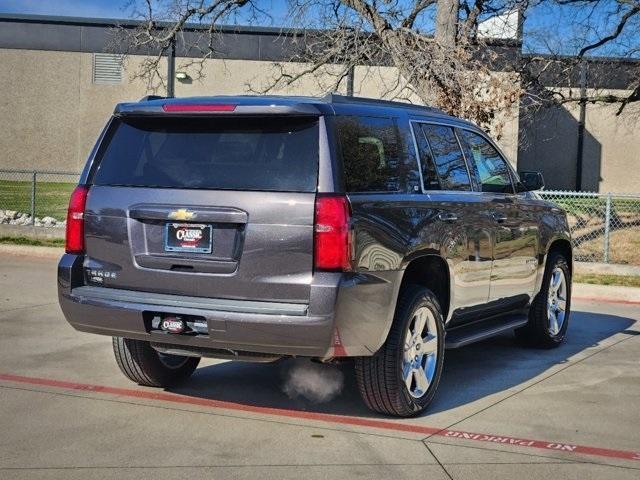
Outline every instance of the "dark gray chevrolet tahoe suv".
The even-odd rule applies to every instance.
[[[531,192],[542,187],[542,176],[532,172],[516,174],[494,143],[474,125],[426,107],[331,95],[323,98],[271,97],[144,98],[141,102],[119,104],[91,153],[69,206],[66,251],[58,266],[59,301],[67,320],[78,330],[112,336],[116,359],[125,376],[142,385],[167,386],[191,376],[202,356],[254,361],[273,361],[286,356],[310,357],[326,362],[353,356],[357,381],[366,405],[379,412],[403,417],[420,413],[433,398],[442,373],[445,348],[456,348],[514,328],[518,338],[539,347],[554,347],[565,339],[569,316],[572,262],[570,235],[565,213]]]

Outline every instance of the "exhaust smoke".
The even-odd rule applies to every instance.
[[[328,364],[321,364],[299,359],[289,362],[285,372],[285,381],[283,387],[283,391],[292,399],[302,397],[314,403],[321,403],[329,401],[341,393],[344,383],[344,375],[337,366]]]

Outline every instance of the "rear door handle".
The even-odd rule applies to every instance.
[[[458,220],[458,216],[453,213],[442,213],[438,214],[438,219],[445,222],[454,222]]]
[[[505,222],[507,220],[507,216],[505,214],[498,212],[493,212],[492,215],[491,215],[494,220],[499,223]]]

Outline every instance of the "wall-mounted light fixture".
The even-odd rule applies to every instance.
[[[181,81],[187,81],[191,79],[190,77],[186,72],[182,71],[178,71],[175,75],[176,79],[180,80]]]

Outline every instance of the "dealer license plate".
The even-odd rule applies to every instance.
[[[165,251],[174,252],[212,253],[212,229],[211,225],[195,224],[167,223],[165,230],[164,246]]]

